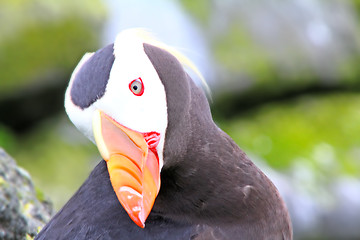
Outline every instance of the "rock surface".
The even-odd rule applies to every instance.
[[[52,214],[52,206],[48,201],[40,200],[37,198],[35,189],[29,174],[23,169],[17,166],[15,161],[0,147],[0,239],[7,240],[24,239],[35,236],[39,228],[43,227],[50,218]]]

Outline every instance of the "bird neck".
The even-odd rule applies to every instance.
[[[218,128],[212,120],[208,104],[200,104],[204,101],[193,101],[188,116],[184,116],[183,121],[177,125],[183,127],[172,133],[178,136],[173,138],[177,142],[168,142],[168,145],[174,145],[177,150],[165,152],[164,156],[165,164],[161,173],[161,179],[162,185],[153,210],[178,221],[203,223],[219,225],[229,223],[242,223],[246,225],[251,224],[255,227],[262,224],[270,224],[265,228],[271,228],[271,219],[278,218],[281,223],[289,224],[289,217],[285,205],[273,183],[266,177],[264,173],[253,164],[246,155],[228,135]],[[196,95],[192,95],[192,100],[198,100]]]
[[[192,135],[191,146],[187,149],[186,153],[171,164],[163,168],[161,174],[162,185],[158,199],[166,199],[169,208],[168,213],[178,216],[192,216],[191,219],[196,219],[200,221],[204,218],[215,222],[218,217],[222,222],[242,218],[256,218],[257,215],[265,214],[271,208],[270,202],[279,202],[280,199],[274,186],[268,179],[247,157],[227,135],[219,130],[216,134],[208,129],[202,133],[198,132]]]

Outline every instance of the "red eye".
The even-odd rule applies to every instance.
[[[129,84],[129,88],[133,94],[137,96],[141,96],[143,94],[144,90],[144,86],[141,78],[140,77],[134,80]]]

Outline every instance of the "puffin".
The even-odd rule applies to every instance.
[[[271,181],[248,157],[231,138],[214,123],[205,91],[192,80],[189,70],[203,78],[193,63],[177,50],[157,40],[144,30],[138,29],[127,29],[118,34],[113,44],[108,45],[94,53],[86,53],[73,72],[65,96],[65,109],[70,119],[78,129],[96,145],[102,158],[79,189],[62,208],[43,228],[35,238],[36,240],[51,239],[62,239],[91,240],[96,239],[145,240],[213,240],[218,239],[265,240],[289,240],[293,237],[291,220],[286,206],[277,189]]]

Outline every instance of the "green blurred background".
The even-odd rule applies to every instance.
[[[95,51],[114,39],[114,34],[126,27],[147,27],[156,34],[158,29],[162,29],[164,38],[176,34],[181,48],[192,47],[188,53],[197,57],[196,62],[208,80],[212,91],[211,107],[216,123],[230,135],[256,161],[270,171],[274,171],[280,180],[275,181],[288,203],[294,223],[296,239],[360,239],[360,197],[359,193],[360,147],[360,1],[321,0],[307,1],[249,1],[211,0],[151,1],[151,9],[146,1],[57,0],[1,0],[0,5],[0,146],[16,159],[17,163],[30,172],[41,197],[49,196],[57,210],[67,201],[85,179],[100,158],[96,148],[72,126],[63,109],[63,96],[72,71],[85,52]],[[345,197],[354,205],[348,205],[349,209],[341,205]],[[152,19],[154,26],[149,26],[147,15]],[[153,21],[157,17],[162,24]],[[338,221],[331,216],[338,216]],[[343,230],[336,230],[341,225]]]

